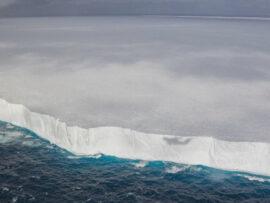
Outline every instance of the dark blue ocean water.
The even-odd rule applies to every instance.
[[[0,202],[270,202],[270,181],[267,177],[257,176],[250,174],[218,170],[201,166],[192,166],[163,162],[145,162],[137,160],[129,160],[99,155],[92,157],[81,157],[75,156],[66,151],[39,138],[34,134],[26,130],[6,123],[0,122]]]

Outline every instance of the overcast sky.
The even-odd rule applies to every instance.
[[[32,16],[76,16],[99,15],[134,15],[138,14],[155,15],[161,14],[168,15],[186,15],[237,16],[261,17],[270,16],[270,0],[0,0],[0,17],[11,16],[9,17]]]
[[[172,17],[127,17],[63,18],[20,18],[0,19],[0,97],[10,102],[23,104],[33,111],[50,115],[72,125],[80,126],[85,128],[101,126],[118,126],[151,133],[179,135],[212,136],[222,139],[252,141],[270,141],[270,68],[270,20],[196,19]]]

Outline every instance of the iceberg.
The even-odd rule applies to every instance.
[[[30,130],[42,138],[48,140],[49,142],[67,150],[76,155],[88,155],[103,154],[121,158],[152,161],[166,161],[194,165],[201,165],[226,170],[247,172],[252,173],[270,176],[270,143],[256,142],[234,142],[221,140],[211,137],[194,137],[170,135],[151,134],[118,127],[99,127],[86,129],[75,126],[71,127],[55,118],[50,116],[32,112],[23,105],[10,103],[0,98],[0,120]]]

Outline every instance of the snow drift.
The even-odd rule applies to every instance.
[[[168,161],[187,164],[198,165],[203,165],[221,169],[248,172],[264,175],[270,175],[270,143],[246,142],[232,142],[219,140],[211,137],[187,137],[167,135],[148,134],[118,127],[104,127],[85,129],[78,127],[70,127],[56,119],[50,116],[32,112],[22,105],[8,103],[7,101],[0,99],[0,120],[28,129],[45,139],[58,146],[78,155],[92,155],[97,153],[131,159]]]

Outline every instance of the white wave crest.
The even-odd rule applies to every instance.
[[[148,134],[118,127],[104,127],[85,129],[78,127],[70,127],[56,119],[50,116],[32,112],[22,105],[8,103],[4,100],[0,99],[0,120],[28,129],[52,143],[77,155],[88,155],[103,154],[123,158],[156,161],[167,161],[192,165],[203,165],[221,169],[248,172],[265,175],[270,175],[270,143],[245,142],[232,142],[215,139],[211,137],[185,137],[168,135]]]
[[[265,182],[269,182],[270,184],[270,179],[260,177],[247,175],[239,174],[238,176],[244,177],[245,178],[251,181]]]
[[[4,135],[3,136],[0,132],[0,143],[3,144],[10,143],[16,141],[20,138],[23,137],[23,134],[19,132],[9,132],[8,136]]]
[[[132,163],[132,165],[133,165],[137,168],[143,168],[148,165],[148,162],[146,161],[138,161],[140,162]]]
[[[178,166],[173,166],[171,167],[166,169],[167,174],[168,173],[170,173],[174,174],[179,172],[184,171],[189,168],[190,168],[190,166],[176,167]]]

